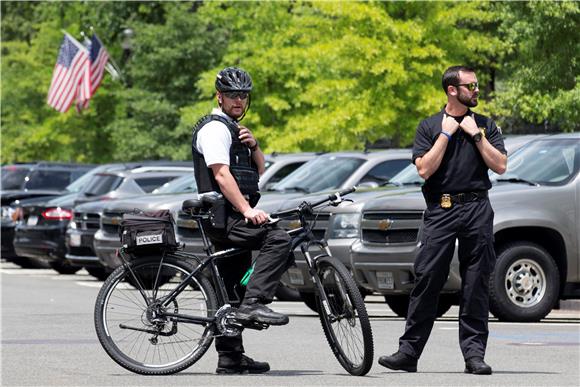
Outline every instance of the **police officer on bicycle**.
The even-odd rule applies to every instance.
[[[436,316],[439,294],[447,279],[457,239],[462,283],[459,316],[459,340],[465,363],[465,373],[492,374],[492,368],[484,362],[488,335],[489,291],[489,277],[494,267],[496,258],[493,245],[493,213],[487,192],[491,185],[488,175],[488,168],[501,175],[505,172],[507,159],[501,132],[490,118],[471,112],[470,108],[477,106],[479,91],[478,82],[474,70],[464,66],[452,66],[443,73],[442,85],[447,97],[447,104],[440,112],[422,121],[417,129],[413,150],[413,160],[419,173],[425,180],[423,192],[427,205],[422,226],[423,231],[414,266],[416,279],[410,298],[405,331],[399,340],[399,350],[391,356],[382,356],[378,362],[387,368],[412,372],[417,371],[417,363],[432,329]]]
[[[258,185],[259,175],[264,172],[264,155],[257,141],[249,129],[239,124],[249,107],[253,80],[246,71],[235,67],[227,67],[218,73],[215,82],[219,107],[198,121],[193,130],[192,148],[195,178],[200,195],[217,195],[219,199],[213,204],[211,220],[204,222],[204,228],[216,250],[237,247],[248,248],[248,254],[223,259],[218,266],[231,299],[243,298],[236,314],[237,320],[275,325],[288,324],[288,316],[273,311],[266,306],[273,298],[281,277],[286,268],[290,251],[290,238],[286,232],[274,225],[264,225],[268,220],[268,214],[261,210],[254,208],[259,198]],[[245,355],[241,335],[232,337],[216,337],[216,347],[219,357],[216,373],[262,373],[270,370],[269,363],[255,361]],[[245,289],[237,285],[252,262],[251,250],[259,250],[250,279]]]

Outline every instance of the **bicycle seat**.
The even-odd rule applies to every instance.
[[[206,212],[209,210],[219,197],[217,195],[213,195],[205,195],[198,199],[188,199],[182,203],[182,210],[185,212],[190,212],[196,214],[202,212]]]

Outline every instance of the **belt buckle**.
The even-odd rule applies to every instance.
[[[451,196],[450,194],[444,194],[441,196],[441,200],[440,204],[442,208],[447,209],[451,208],[452,207]]]

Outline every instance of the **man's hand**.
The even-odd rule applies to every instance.
[[[265,223],[268,221],[268,214],[262,210],[258,209],[251,208],[247,210],[243,213],[244,217],[249,220],[255,225],[257,225]]]
[[[453,135],[457,130],[459,126],[459,123],[453,117],[449,116],[448,116],[444,113],[442,121],[442,130],[450,135]]]
[[[250,148],[256,147],[257,141],[249,129],[245,127],[240,125],[239,128],[240,129],[239,133],[239,137],[240,141]]]
[[[475,122],[473,114],[470,116],[465,116],[460,124],[459,124],[463,131],[467,133],[470,137],[472,137],[481,131],[479,129],[477,126],[476,122]]]

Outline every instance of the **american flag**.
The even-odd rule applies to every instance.
[[[88,47],[90,55],[91,71],[91,78],[90,95],[84,95],[84,90],[82,88],[78,98],[77,110],[88,107],[90,98],[94,95],[102,80],[104,73],[105,67],[109,59],[109,54],[96,34],[93,34],[89,42]]]
[[[48,94],[47,103],[56,110],[63,113],[69,109],[75,97],[86,96],[90,96],[90,90],[91,84],[89,54],[88,50],[73,38],[66,33],[60,48],[56,64],[54,69],[50,88]]]

